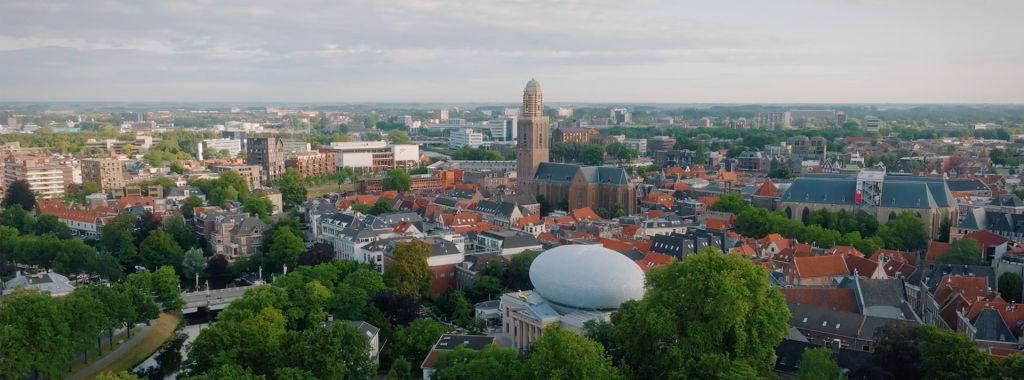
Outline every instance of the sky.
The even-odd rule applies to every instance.
[[[533,76],[541,83],[547,102],[705,103],[1024,103],[1024,0],[358,0],[3,0],[0,4],[0,101],[416,102],[517,102],[525,83]]]

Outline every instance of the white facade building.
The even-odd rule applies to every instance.
[[[625,147],[630,148],[636,150],[643,156],[647,151],[647,139],[626,138],[621,142]]]
[[[241,140],[229,139],[225,138],[223,139],[215,139],[203,140],[199,142],[196,156],[198,160],[210,159],[212,157],[203,157],[203,152],[208,149],[213,149],[219,152],[221,150],[228,150],[231,156],[236,158],[242,149]]]
[[[516,141],[517,131],[517,117],[504,117],[497,119],[488,121],[486,125],[489,130],[494,141]]]
[[[479,148],[483,143],[483,134],[475,131],[472,129],[465,129],[463,130],[455,130],[451,132],[449,144],[450,148],[457,149],[467,146],[474,148]]]
[[[326,151],[335,153],[335,166],[339,169],[347,166],[356,169],[379,169],[402,168],[415,168],[419,162],[419,146],[414,144],[391,145],[383,141],[361,141],[359,142],[335,142],[328,146],[321,147]]]
[[[311,150],[311,144],[307,142],[291,140],[282,140],[284,143],[284,150],[286,153],[291,152],[306,152]]]

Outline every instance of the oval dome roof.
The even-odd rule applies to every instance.
[[[644,292],[644,273],[636,263],[620,253],[600,246],[592,245],[564,245],[543,252],[532,263],[529,274],[536,291],[547,300],[560,305],[582,309],[615,309],[627,300],[643,298]]]
[[[540,87],[539,82],[538,83],[535,79],[531,79],[526,85],[526,88],[538,88]]]

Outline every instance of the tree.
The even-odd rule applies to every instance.
[[[273,212],[274,206],[272,202],[265,193],[260,192],[251,195],[243,202],[243,211],[251,215],[256,216],[263,220],[267,220],[267,217]],[[303,188],[302,192],[305,192],[305,188]]]
[[[9,184],[2,202],[2,206],[5,208],[9,208],[15,205],[20,205],[24,211],[33,211],[36,205],[36,199],[35,195],[30,188],[28,182],[25,180],[17,180]]]
[[[920,346],[925,337],[924,328],[919,325],[915,325],[902,321],[891,321],[876,330],[873,335],[876,341],[875,350],[861,367],[855,369],[849,378],[854,379],[875,378],[884,379],[921,379],[923,375]]]
[[[203,200],[197,196],[193,196],[186,198],[181,207],[181,211],[183,216],[188,219],[192,219],[194,216],[194,208],[203,206]]]
[[[178,291],[179,279],[172,266],[163,266],[153,272],[145,271],[128,275],[126,282],[130,287],[138,290],[144,294],[150,296],[166,310],[181,309],[185,304]],[[142,321],[146,321],[157,317],[153,315]]]
[[[17,229],[20,233],[25,234],[31,233],[34,228],[35,221],[29,212],[22,208],[22,204],[15,204],[6,208],[0,215],[0,225],[11,227]]]
[[[370,302],[375,308],[383,313],[392,326],[407,325],[418,319],[417,313],[421,306],[419,302],[411,296],[397,293],[394,289],[382,289],[372,296]]]
[[[1012,380],[1024,380],[1024,355],[1017,353],[1011,353],[999,363],[1000,371],[999,379]]]
[[[184,217],[176,215],[167,219],[167,220],[164,226],[164,232],[173,237],[174,240],[181,248],[186,249],[193,248],[198,246],[198,240],[195,234],[186,227]]]
[[[1001,275],[998,280],[998,290],[1005,301],[1021,304],[1024,299],[1022,299],[1022,290],[1024,290],[1024,285],[1020,276],[1012,272],[1006,272]]]
[[[399,327],[394,334],[392,350],[394,355],[407,358],[413,363],[421,363],[442,335],[450,331],[448,327],[431,319],[416,319],[406,326]]]
[[[540,194],[535,197],[540,206],[540,216],[547,216],[551,211],[551,205],[544,194]]]
[[[706,157],[707,149],[704,144],[699,144],[694,155],[694,159],[693,163],[696,165],[706,165]]]
[[[411,373],[411,367],[408,361],[402,356],[395,357],[395,359],[387,375],[386,380],[409,380],[412,378]]]
[[[299,206],[308,199],[307,191],[301,173],[295,168],[288,168],[278,183],[285,205],[290,208]]]
[[[970,238],[954,241],[945,252],[938,256],[939,261],[946,264],[963,265],[984,265],[985,263],[978,241]]]
[[[295,235],[291,229],[285,228],[277,228],[273,235],[273,243],[270,250],[270,259],[274,266],[279,267],[282,265],[286,265],[291,268],[296,268],[299,255],[305,251],[305,246],[302,238]]]
[[[33,370],[50,378],[61,378],[63,374],[59,367],[73,358],[76,344],[72,339],[72,332],[65,318],[65,314],[60,305],[60,300],[38,291],[16,288],[13,292],[0,298],[5,307],[0,307],[0,336],[5,337],[0,343],[0,353],[4,359],[0,363],[0,377],[11,379],[21,379]]]
[[[469,380],[478,379],[501,380],[511,380],[516,379],[520,368],[519,353],[515,348],[503,348],[496,345],[488,345],[478,351],[471,350],[461,344],[453,350],[444,350],[440,352],[432,367],[434,371],[431,375],[431,379],[438,380]]]
[[[596,212],[599,217],[603,219],[610,219],[612,215],[610,211],[605,208],[602,207]]]
[[[34,230],[35,234],[40,235],[44,235],[48,234],[55,235],[61,232],[69,230],[68,226],[64,223],[60,221],[56,214],[43,214],[35,221]]]
[[[504,272],[501,280],[504,287],[513,290],[534,289],[529,277],[529,270],[534,260],[542,252],[536,251],[525,251],[513,256],[508,267]]]
[[[375,215],[380,215],[397,212],[390,203],[383,201],[378,201],[368,210],[368,214]]]
[[[218,254],[213,256],[208,260],[206,268],[207,272],[212,276],[218,276],[224,273],[227,268],[229,263],[226,257],[222,254]]]
[[[361,380],[376,377],[377,366],[369,354],[370,344],[361,330],[346,323],[334,323],[327,327],[319,327],[299,332],[288,331],[282,338],[281,347],[288,347],[283,350],[282,366],[305,369],[318,379]]]
[[[161,218],[156,217],[154,213],[147,211],[134,220],[133,226],[134,232],[134,242],[136,246],[141,245],[144,240],[149,237],[152,231],[163,228],[163,222]]]
[[[611,317],[613,325],[617,359],[635,370],[638,379],[649,379],[677,377],[690,378],[701,376],[710,368],[721,368],[735,374],[733,369],[769,373],[774,360],[774,349],[788,333],[787,323],[790,314],[780,290],[770,286],[765,269],[738,255],[726,255],[711,247],[647,273],[647,292],[642,300],[625,302]]]
[[[427,262],[430,252],[430,244],[419,240],[415,240],[407,242],[401,242],[394,245],[391,262],[385,266],[384,279],[386,284],[394,289],[400,294],[415,296],[429,296],[430,284],[436,274]]]
[[[791,171],[788,166],[780,166],[779,168],[773,169],[767,173],[767,177],[775,179],[788,179],[796,177]]]
[[[388,138],[393,144],[409,144],[410,140],[407,134],[403,131],[395,129],[390,132]]]
[[[227,187],[219,186],[212,189],[207,195],[207,197],[211,206],[218,206],[224,208],[227,201],[238,199],[240,194],[233,187]]]
[[[605,153],[601,146],[597,144],[588,144],[583,150],[579,156],[579,162],[583,164],[583,165],[594,166],[602,165],[604,162],[604,155]]]
[[[802,358],[802,365],[800,366],[795,379],[800,380],[838,380],[843,379],[842,370],[832,358],[832,349],[825,347],[811,348],[805,349]]]
[[[104,306],[101,300],[91,292],[77,290],[65,296],[62,305],[65,317],[71,332],[71,338],[76,348],[84,353],[87,361],[89,352],[99,338],[104,324]]]
[[[738,215],[750,207],[738,192],[730,192],[723,195],[709,207],[710,211],[726,212]]]
[[[943,330],[933,326],[924,326],[925,338],[921,345],[922,368],[924,369],[924,379],[929,380],[952,379],[989,379],[997,369],[992,358],[978,349],[977,343],[971,340],[965,335],[952,331]]]
[[[139,248],[139,264],[146,268],[155,268],[166,265],[175,266],[181,264],[183,252],[181,248],[170,235],[166,234],[162,229],[154,229],[142,243]]]
[[[612,364],[611,358],[606,355],[601,345],[590,339],[572,332],[564,330],[556,325],[551,325],[545,328],[541,338],[533,343],[532,351],[522,366],[521,379],[561,379],[565,380],[604,379],[622,379],[621,375]]]
[[[636,149],[630,148],[623,148],[616,157],[621,160],[628,162],[632,161],[638,158],[640,154]]]
[[[878,227],[877,236],[881,238],[888,249],[911,251],[924,246],[929,239],[928,234],[925,229],[923,220],[915,213],[908,211],[904,211],[895,218],[884,225]]]
[[[126,371],[116,372],[118,373],[110,372],[106,372],[96,377],[96,380],[142,380],[137,376]]]
[[[298,256],[297,265],[302,266],[314,266],[328,262],[335,258],[334,248],[330,244],[322,243],[317,243]]]
[[[382,183],[382,189],[386,191],[391,190],[402,192],[410,191],[412,183],[411,176],[401,169],[389,169]]]
[[[207,265],[207,261],[204,256],[202,250],[198,248],[192,248],[185,252],[181,263],[182,273],[185,278],[193,278],[198,274],[200,274]]]
[[[99,245],[104,252],[114,257],[118,263],[124,266],[134,265],[138,252],[137,248],[133,241],[132,232],[134,228],[134,216],[126,212],[118,215],[113,218],[109,219],[102,229]]]
[[[950,238],[950,232],[952,227],[953,227],[951,219],[948,217],[944,217],[940,225],[939,230],[939,236],[937,241],[942,242],[949,242]]]
[[[132,144],[123,144],[121,148],[121,153],[126,155],[130,155],[132,152],[134,148]]]
[[[483,275],[474,282],[473,286],[466,290],[466,295],[473,304],[493,299],[497,299],[497,297],[504,293],[505,289],[503,288],[499,279],[493,276],[487,275]]]
[[[627,212],[621,203],[616,203],[614,207],[614,209],[612,217],[614,218],[618,218],[623,217],[628,215]]]

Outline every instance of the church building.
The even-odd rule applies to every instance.
[[[619,203],[630,215],[637,211],[637,201],[636,188],[623,168],[607,166],[583,166],[571,164],[550,163],[549,152],[551,141],[550,122],[543,109],[543,93],[537,80],[531,79],[524,88],[523,103],[523,111],[518,121],[519,134],[517,148],[518,178],[517,191],[522,194],[543,195],[555,210],[562,201],[567,202],[569,209],[588,207],[595,211],[603,208],[612,212]]]

